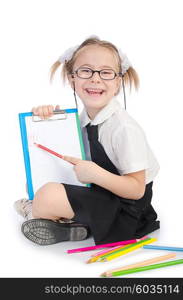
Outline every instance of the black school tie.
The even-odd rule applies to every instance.
[[[90,145],[90,150],[92,161],[93,161],[100,166],[108,171],[113,173],[117,175],[119,175],[119,173],[116,168],[110,160],[101,144],[98,140],[98,125],[92,125],[91,127],[89,123],[86,127],[88,136],[88,138]]]
[[[114,174],[119,175],[121,175],[120,174],[117,169],[111,161],[105,152],[104,148],[103,147],[98,140],[98,125],[92,125],[91,127],[89,123],[86,127],[87,128],[88,138],[90,145],[90,150],[92,161],[99,165],[101,167]],[[125,203],[134,205],[136,203],[135,200],[125,199],[121,197],[119,198]]]

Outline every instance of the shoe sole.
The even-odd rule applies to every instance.
[[[59,223],[50,220],[44,219],[31,219],[27,221],[25,221],[22,225],[21,230],[25,237],[31,241],[37,244],[42,245],[49,245],[57,243],[64,241],[77,241],[86,239],[88,235],[88,230],[86,225],[74,223],[67,224]]]

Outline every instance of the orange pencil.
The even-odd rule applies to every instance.
[[[117,272],[119,271],[126,270],[143,266],[145,266],[158,262],[165,260],[167,260],[171,258],[175,258],[176,257],[176,253],[172,253],[165,255],[156,257],[143,261],[139,262],[129,265],[120,267],[106,271],[100,275],[106,277],[111,277],[113,272]]]

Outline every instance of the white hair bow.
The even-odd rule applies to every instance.
[[[73,46],[75,47],[71,47],[66,50],[59,58],[58,60],[60,63],[64,63],[66,61],[70,60],[72,57],[75,51],[76,51],[79,46]]]
[[[121,61],[122,75],[124,75],[129,68],[133,66],[132,65],[127,56],[127,55],[122,52],[121,49],[118,49],[118,52],[120,56],[122,63]]]

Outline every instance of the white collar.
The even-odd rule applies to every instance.
[[[80,115],[80,117],[81,127],[85,127],[88,123],[91,123],[91,125],[97,125],[102,123],[110,117],[113,113],[121,108],[121,106],[116,97],[114,97],[103,109],[99,111],[93,120],[90,119],[85,108],[82,111]]]

